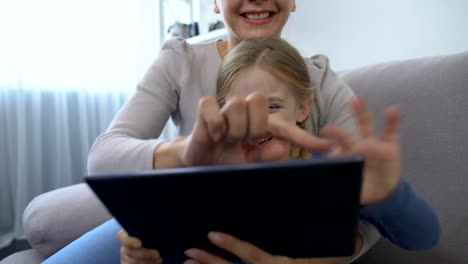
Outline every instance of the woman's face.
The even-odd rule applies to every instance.
[[[270,115],[274,115],[278,118],[295,125],[299,122],[303,121],[309,114],[311,106],[311,101],[304,105],[298,105],[293,93],[291,87],[268,72],[257,66],[254,66],[243,71],[234,81],[226,97],[226,101],[233,97],[245,98],[253,92],[261,92],[268,96],[269,100],[269,109]],[[254,155],[251,160],[258,161],[264,161],[289,159],[289,144],[284,141],[269,137],[257,142],[255,149],[251,154]]]
[[[295,10],[295,0],[215,0],[215,10],[218,10],[223,15],[224,21],[228,29],[229,41],[236,41],[235,45],[239,42],[245,39],[264,37],[279,36],[290,15],[290,12]]]

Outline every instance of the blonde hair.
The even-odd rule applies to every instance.
[[[286,41],[276,37],[265,38],[244,40],[233,49],[226,55],[218,72],[217,85],[217,100],[220,105],[224,105],[227,96],[233,83],[242,72],[253,66],[257,66],[269,73],[290,86],[294,93],[295,100],[299,105],[303,105],[313,98],[315,90],[311,82],[307,66],[303,58],[297,50]],[[301,159],[310,158],[310,151],[291,145],[289,154],[292,159]],[[303,129],[306,129],[307,117],[305,120],[296,124]]]

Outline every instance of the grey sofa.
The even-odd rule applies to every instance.
[[[373,263],[403,263],[434,263],[455,264],[468,263],[468,184],[468,52],[452,55],[390,62],[369,66],[340,73],[343,78],[358,94],[366,97],[377,115],[381,115],[387,106],[394,103],[399,104],[403,111],[402,142],[403,174],[409,178],[416,190],[430,202],[436,210],[442,224],[442,238],[439,245],[433,250],[421,252],[410,252],[397,248],[383,239],[363,257],[356,262],[360,264]],[[24,213],[24,227],[33,249],[14,254],[0,262],[1,264],[14,263],[37,263],[82,234],[110,218],[107,212],[84,184],[78,184],[41,195],[32,201]],[[78,218],[83,219],[78,226],[71,226],[59,221],[65,215],[71,219]],[[62,215],[55,220],[54,215],[58,213]],[[377,124],[382,128],[382,123]]]

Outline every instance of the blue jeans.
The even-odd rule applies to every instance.
[[[44,261],[43,264],[71,264],[75,263],[79,264],[83,263],[90,264],[116,264],[120,263],[120,243],[117,239],[117,234],[122,228],[115,219],[113,219],[106,222],[100,226],[90,231]],[[173,264],[170,260],[165,259],[164,264]],[[235,262],[239,264],[243,262]]]
[[[44,261],[43,264],[81,263],[95,264],[120,263],[120,243],[117,239],[117,233],[122,229],[115,219],[113,219],[108,221],[77,239],[61,250]]]

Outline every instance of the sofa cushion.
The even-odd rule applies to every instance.
[[[366,97],[377,118],[378,126],[382,131],[383,112],[386,107],[392,104],[398,104],[402,110],[403,122],[401,130],[402,156],[402,172],[413,184],[416,190],[432,204],[439,216],[442,227],[442,238],[440,243],[435,249],[424,252],[407,252],[398,248],[383,240],[357,263],[365,263],[468,263],[468,205],[465,201],[468,196],[468,52],[459,54],[390,62],[364,67],[339,74],[350,85],[357,94]]]
[[[37,264],[41,263],[44,259],[45,258],[41,256],[33,249],[28,249],[30,250],[26,250],[15,253],[0,261],[0,264],[23,264],[21,263],[28,264]]]
[[[48,192],[33,199],[25,210],[23,216],[23,224],[26,235],[31,246],[43,257],[48,257],[64,247],[82,235],[103,223],[111,218],[111,216],[100,201],[85,183],[82,183]],[[82,219],[79,221],[74,221],[74,226],[62,221],[64,219]]]

